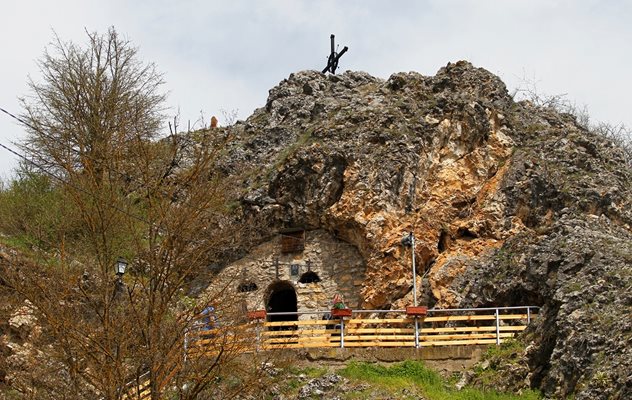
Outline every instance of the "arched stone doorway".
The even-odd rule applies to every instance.
[[[267,292],[266,307],[268,313],[285,312],[297,312],[297,297],[295,289],[292,284],[286,281],[279,281],[270,285]],[[294,321],[298,320],[297,315],[268,315],[268,321],[272,322],[277,321]]]

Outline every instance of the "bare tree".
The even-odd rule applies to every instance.
[[[622,154],[628,165],[632,166],[632,132],[628,127],[623,124],[614,124],[603,122],[601,122],[591,127],[592,132],[608,139],[617,147],[622,150]]]
[[[220,112],[222,116],[224,126],[231,126],[233,125],[237,122],[238,118],[239,110],[237,109],[232,109],[229,111],[224,109],[220,109]]]
[[[214,376],[230,373],[224,366],[235,361],[244,349],[235,337],[236,327],[215,336],[224,340],[210,340],[200,358],[184,363],[184,335],[199,316],[186,300],[189,280],[207,270],[209,263],[238,233],[227,214],[225,205],[232,186],[214,167],[229,136],[225,130],[211,135],[176,135],[156,141],[164,95],[158,92],[162,81],[152,64],[139,63],[136,50],[111,28],[104,36],[89,32],[88,48],[82,48],[57,38],[53,46],[54,54],[47,52],[40,64],[44,83],[30,82],[31,96],[24,100],[24,116],[30,134],[23,147],[37,166],[58,179],[56,188],[63,197],[60,222],[51,226],[56,232],[48,238],[66,238],[34,256],[0,260],[0,276],[3,288],[19,298],[29,300],[45,327],[51,367],[63,365],[57,399],[74,392],[79,397],[123,398],[130,380],[146,381],[153,399],[158,399],[171,381],[186,384],[188,389],[180,393],[181,398],[193,398],[207,389]],[[239,310],[234,308],[235,299],[228,291],[220,290],[198,302],[198,308],[212,303],[217,310],[226,309],[222,317],[224,327],[241,325]],[[123,280],[115,278],[114,265],[121,255],[131,261]]]

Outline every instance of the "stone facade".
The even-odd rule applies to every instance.
[[[274,286],[280,282],[290,283],[296,293],[297,311],[304,312],[329,310],[332,306],[331,301],[335,293],[343,294],[346,306],[355,309],[362,307],[363,303],[361,292],[364,283],[366,266],[356,247],[336,238],[324,230],[305,231],[305,245],[303,250],[290,253],[281,253],[281,241],[283,234],[279,234],[275,238],[256,247],[245,257],[227,266],[219,275],[219,281],[237,294],[243,296],[247,309],[254,310],[266,308]],[[321,281],[306,283],[299,282],[304,275],[309,272],[315,273]],[[320,319],[322,315],[313,314],[300,316],[299,319]]]

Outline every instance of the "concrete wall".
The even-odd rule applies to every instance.
[[[482,356],[488,347],[484,345],[472,345],[470,346],[444,346],[415,348],[343,348],[295,350],[296,358],[306,363],[327,364],[343,364],[351,360],[382,363],[394,363],[409,360],[422,360],[429,366],[439,371],[454,372],[459,372],[472,367],[481,360]]]

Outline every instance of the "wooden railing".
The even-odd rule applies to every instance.
[[[466,309],[430,309],[425,317],[405,316],[405,310],[353,310],[351,318],[327,319],[310,319],[291,321],[266,321],[259,319],[245,324],[225,326],[214,329],[190,329],[185,336],[183,360],[215,355],[228,346],[232,352],[243,353],[282,349],[396,347],[405,348],[465,345],[497,345],[523,331],[537,314],[538,306]],[[125,399],[148,399],[150,395],[149,381],[130,385]],[[295,316],[299,318],[321,317],[330,311],[318,311],[306,313],[271,313],[266,316],[272,320],[277,316]],[[359,318],[368,313],[371,318]],[[386,318],[376,318],[381,314]],[[161,387],[169,382],[162,382]]]
[[[188,356],[194,356],[212,351],[219,338],[231,333],[235,340],[240,337],[248,337],[243,343],[244,351],[284,349],[347,347],[422,347],[434,346],[498,344],[524,330],[530,321],[538,315],[533,312],[537,307],[519,307],[472,309],[453,309],[429,310],[426,317],[397,316],[404,310],[354,310],[352,318],[331,320],[323,319],[309,319],[305,320],[265,322],[260,320],[238,327],[240,334],[229,327],[204,331],[191,332],[188,337]],[[327,311],[308,313],[284,313],[268,314],[268,318],[273,318],[278,315],[299,315],[311,314],[324,315]],[[387,314],[387,318],[358,318],[362,314]]]

